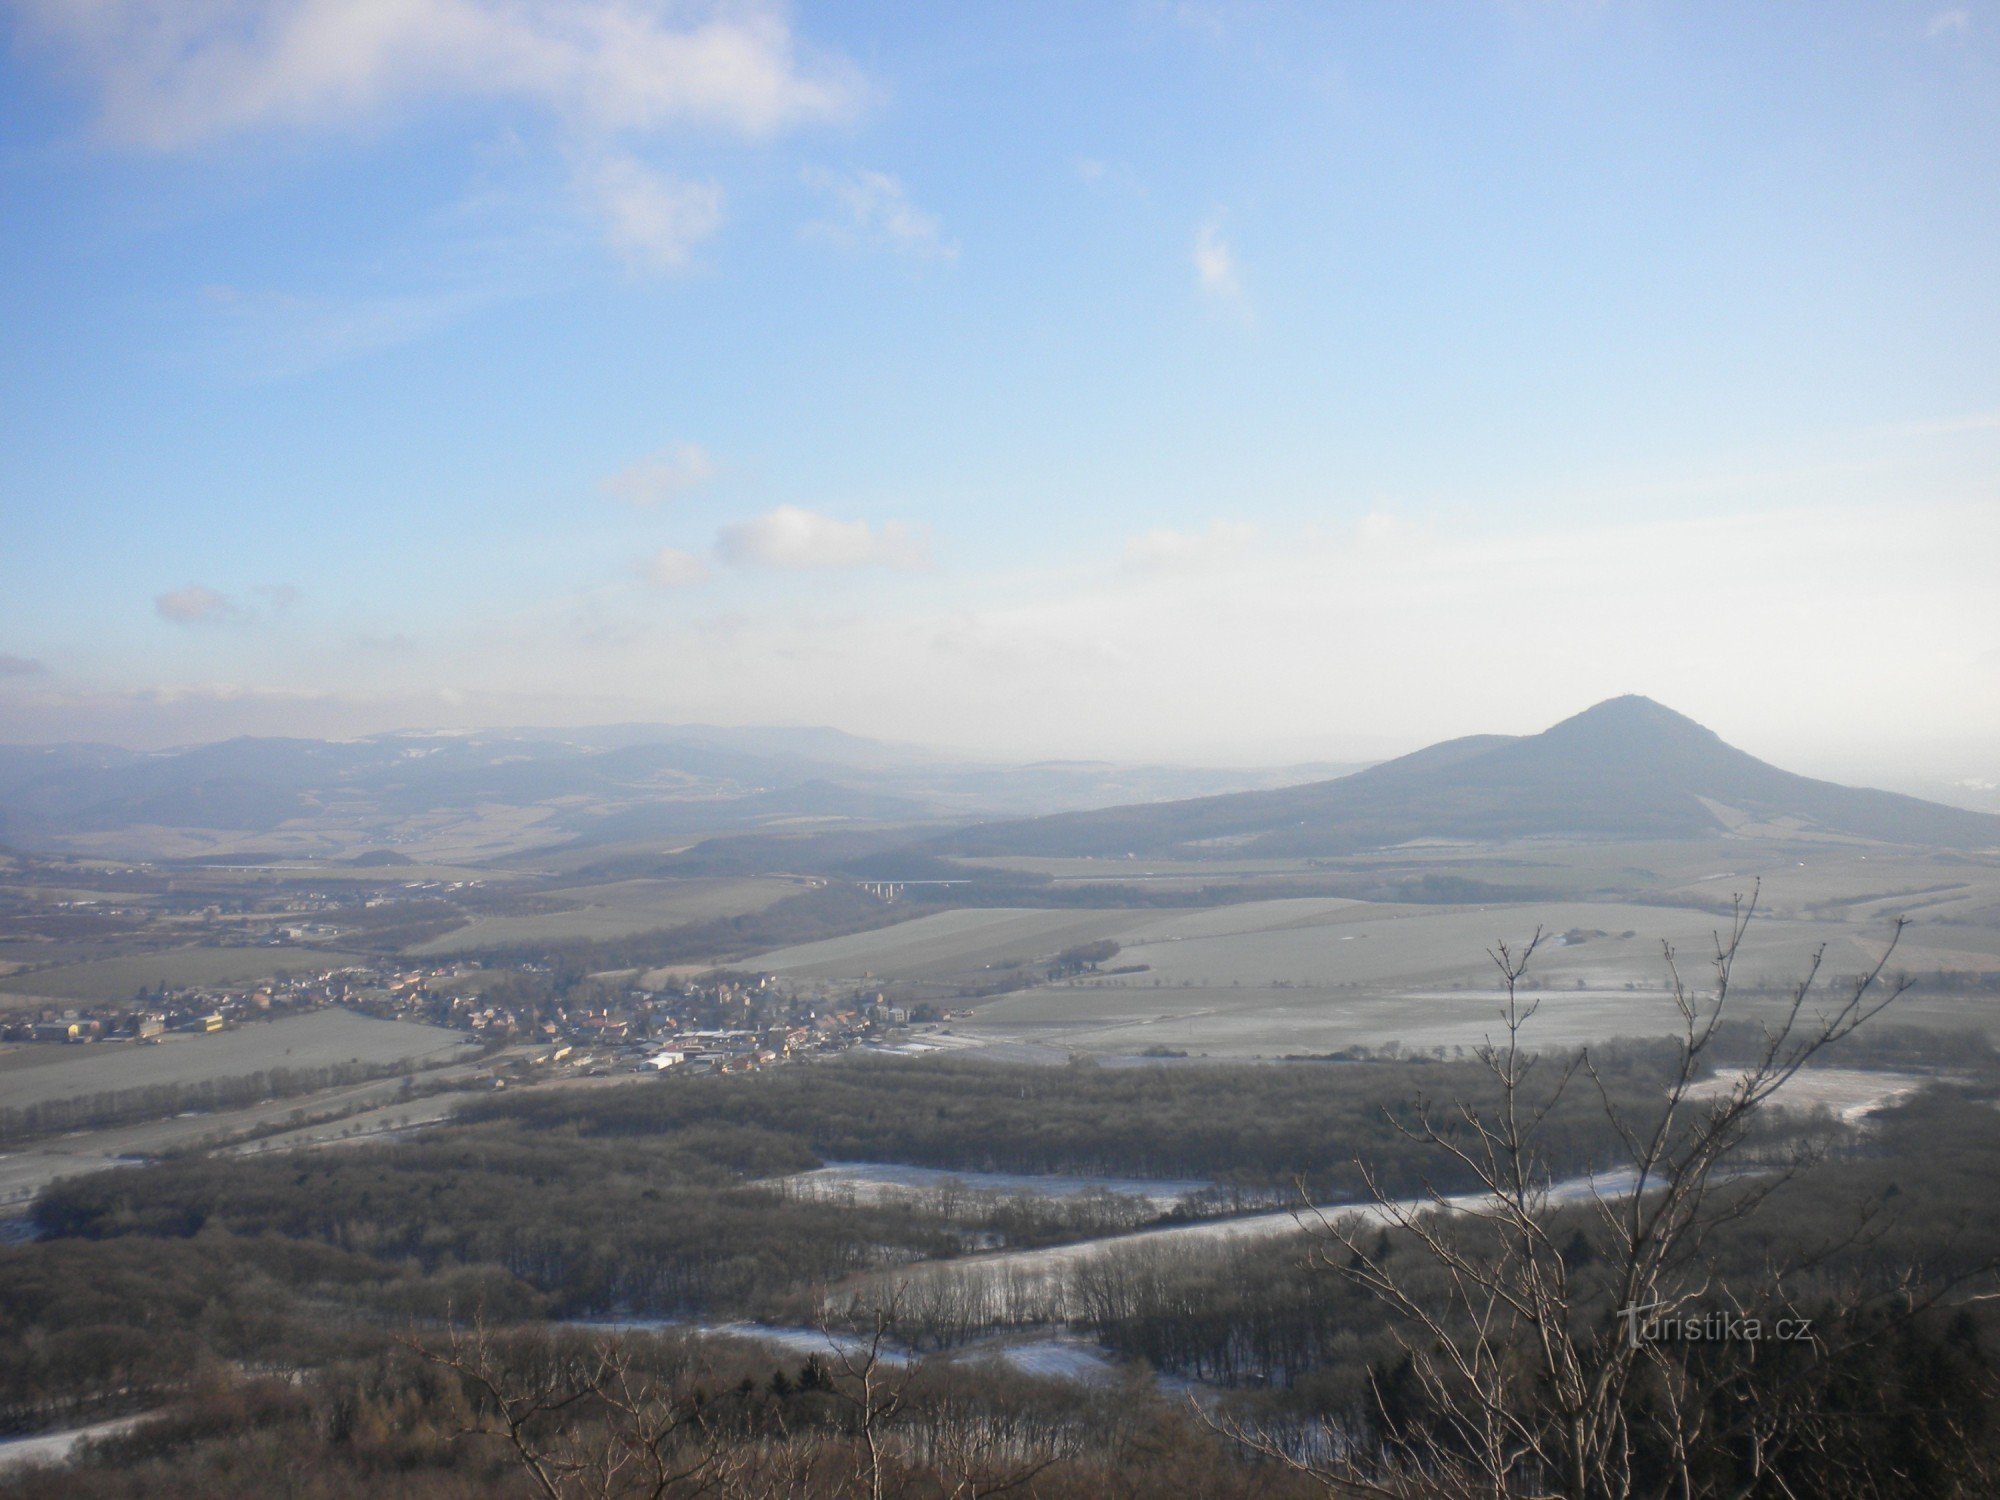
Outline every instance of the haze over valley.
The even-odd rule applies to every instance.
[[[1988,1500],[2000,1491],[2000,103],[2000,0],[1745,6],[1497,0],[963,0],[3,0],[0,22],[0,1500]]]

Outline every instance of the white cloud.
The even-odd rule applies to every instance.
[[[866,169],[838,172],[810,167],[803,175],[805,182],[829,201],[837,216],[809,224],[808,233],[845,245],[865,245],[923,259],[955,260],[960,250],[956,242],[947,238],[937,217],[913,205],[901,180],[888,173]]]
[[[717,536],[717,553],[726,563],[789,570],[849,569],[878,566],[910,570],[928,565],[928,545],[923,535],[899,522],[888,522],[876,529],[861,521],[844,522],[793,506],[781,506],[757,518],[724,526]]]
[[[161,593],[154,598],[155,610],[161,618],[180,625],[193,625],[217,622],[235,612],[238,607],[227,596],[205,585],[193,584],[183,588]]]
[[[643,563],[640,570],[644,580],[657,587],[667,589],[691,587],[704,582],[710,575],[709,567],[699,556],[681,549],[668,546],[661,548]]]
[[[1169,529],[1154,529],[1127,541],[1124,551],[1127,564],[1145,570],[1208,570],[1242,556],[1257,539],[1260,530],[1255,524],[1217,520],[1202,532],[1186,532]]]
[[[652,508],[704,485],[715,475],[716,468],[712,458],[701,444],[681,441],[606,478],[601,486],[606,492],[637,506]]]
[[[101,131],[113,141],[160,151],[179,150],[254,130],[351,126],[441,95],[515,99],[543,106],[569,124],[605,132],[642,131],[689,123],[763,137],[797,124],[848,117],[865,93],[851,69],[830,60],[804,58],[781,9],[770,2],[661,6],[631,0],[241,0],[18,0],[33,27],[63,50],[99,95]]]
[[[1969,33],[1973,18],[1968,10],[1959,8],[1943,11],[1931,17],[1925,28],[1925,37],[1934,39],[1950,35],[1961,35]]]
[[[715,184],[680,181],[656,171],[628,155],[609,155],[579,171],[579,183],[600,214],[608,243],[635,272],[668,272],[686,268],[695,246],[715,233],[722,223],[722,191]]]
[[[354,129],[408,116],[435,100],[480,99],[526,105],[547,115],[572,156],[574,187],[601,219],[610,246],[636,270],[676,270],[721,223],[722,193],[714,184],[681,181],[645,165],[629,153],[630,138],[699,128],[763,140],[795,127],[851,118],[869,93],[851,66],[803,48],[777,0],[144,0],[16,0],[25,27],[63,57],[96,96],[98,133],[112,143],[155,152],[180,152],[255,133]],[[389,301],[375,311],[392,326],[427,314],[421,298],[411,308]]]
[[[1244,291],[1233,250],[1223,235],[1220,218],[1210,218],[1198,228],[1191,257],[1199,283],[1204,291],[1226,302],[1241,304],[1244,299]]]
[[[1753,752],[1824,774],[1827,745],[1855,753],[1875,733],[2000,742],[2000,698],[1978,657],[2000,639],[2000,608],[1989,583],[2000,562],[2000,510],[1971,504],[1799,510],[1511,531],[1418,518],[1360,518],[1311,538],[1272,532],[1218,568],[1066,570],[1041,576],[964,575],[915,582],[863,610],[804,588],[757,612],[674,619],[586,651],[563,632],[523,621],[500,683],[563,682],[568,692],[633,695],[632,716],[665,711],[744,722],[826,722],[880,736],[984,748],[989,755],[1276,761],[1393,753],[1459,733],[1532,731],[1607,696],[1639,690],[1694,716]],[[1715,663],[1749,659],[1756,671],[1717,674]]]
[[[674,717],[741,723],[830,723],[871,735],[977,748],[984,757],[1080,756],[1272,763],[1395,753],[1458,733],[1533,731],[1600,698],[1637,690],[1690,714],[1748,750],[1815,775],[1905,748],[1916,765],[1954,745],[1999,748],[2000,512],[1985,494],[1957,504],[1896,501],[1511,530],[1422,512],[1394,523],[1356,518],[1311,537],[1272,529],[1223,569],[1184,571],[1107,566],[914,578],[861,609],[835,589],[786,588],[754,610],[658,611],[625,590],[606,591],[588,611],[551,596],[466,619],[408,659],[344,652],[314,696],[271,686],[238,711],[164,687],[94,707],[48,680],[8,682],[0,738],[107,738],[159,744],[240,732],[351,733],[400,725],[571,723]],[[767,517],[737,537],[739,560],[802,564]],[[852,563],[882,531],[830,523]],[[1991,753],[1953,774],[1990,776]]]

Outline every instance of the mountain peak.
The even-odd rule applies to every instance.
[[[1608,699],[1554,725],[1526,742],[1573,751],[1624,756],[1637,754],[1651,756],[1670,751],[1714,753],[1728,748],[1717,734],[1691,718],[1642,695],[1630,694]]]
[[[1697,731],[1705,736],[1713,733],[1696,721],[1644,695],[1626,694],[1604,700],[1552,726],[1548,733],[1579,725],[1629,725]]]
[[[988,827],[952,837],[956,845],[978,853],[1091,854],[1134,851],[1308,856],[1383,847],[1422,838],[1491,841],[1546,836],[1625,840],[1715,836],[1743,821],[1905,844],[1981,848],[2000,845],[2000,819],[1877,791],[1847,788],[1785,772],[1727,744],[1703,725],[1642,695],[1609,698],[1533,736],[1474,736],[1444,743],[1336,780],[1176,803],[1161,803]]]

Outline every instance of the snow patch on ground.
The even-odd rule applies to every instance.
[[[1061,1198],[1097,1191],[1146,1199],[1158,1212],[1170,1211],[1181,1199],[1213,1187],[1206,1180],[1096,1177],[956,1171],[885,1163],[849,1162],[832,1164],[778,1180],[787,1188],[822,1198],[852,1194],[856,1202],[871,1203],[930,1195],[952,1183],[970,1192],[1017,1196],[1028,1195]]]

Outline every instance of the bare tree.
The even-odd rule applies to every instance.
[[[1811,1158],[1803,1143],[1750,1167],[1740,1159],[1766,1105],[1801,1069],[1894,1003],[1907,986],[1882,977],[1905,924],[1898,920],[1869,971],[1838,987],[1822,984],[1823,948],[1774,1014],[1764,1019],[1734,1081],[1712,1080],[1737,963],[1757,905],[1754,891],[1715,937],[1706,992],[1687,983],[1671,944],[1664,951],[1677,1023],[1661,1100],[1647,1111],[1621,1104],[1587,1048],[1563,1058],[1531,1052],[1523,1036],[1539,1007],[1522,982],[1543,936],[1491,950],[1504,994],[1502,1035],[1476,1050],[1494,1087],[1487,1102],[1419,1100],[1400,1130],[1478,1186],[1470,1200],[1431,1188],[1400,1202],[1361,1164],[1371,1204],[1364,1214],[1313,1213],[1320,1233],[1314,1262],[1362,1287],[1386,1309],[1401,1365],[1396,1393],[1375,1378],[1371,1432],[1348,1434],[1310,1454],[1297,1443],[1231,1426],[1232,1436],[1319,1479],[1334,1493],[1386,1497],[1562,1496],[1577,1500],[1618,1500],[1645,1491],[1683,1496],[1786,1490],[1772,1465],[1792,1446],[1813,1441],[1807,1412],[1752,1406],[1720,1425],[1714,1396],[1744,1373],[1726,1357],[1698,1361],[1644,1332],[1714,1306],[1743,1318],[1788,1310],[1785,1275],[1775,1272],[1749,1301],[1721,1282],[1709,1250],[1718,1231],[1751,1215]],[[1591,1181],[1581,1202],[1591,1221],[1586,1245],[1562,1230],[1545,1126],[1566,1093],[1593,1088],[1626,1156],[1621,1170]],[[1747,1458],[1720,1490],[1702,1453],[1722,1441]],[[1905,1285],[1911,1308],[1925,1294]]]
[[[716,1425],[700,1392],[678,1388],[640,1369],[623,1340],[606,1335],[574,1349],[544,1338],[528,1349],[519,1338],[504,1346],[477,1318],[469,1328],[453,1326],[443,1347],[433,1347],[411,1337],[402,1342],[422,1359],[458,1376],[471,1402],[462,1435],[498,1439],[544,1500],[666,1500],[727,1489],[743,1458]]]
[[[916,1363],[896,1352],[892,1335],[899,1317],[901,1294],[899,1287],[883,1305],[871,1309],[869,1333],[859,1338],[837,1334],[822,1317],[820,1330],[826,1335],[833,1357],[829,1365],[829,1389],[850,1411],[860,1438],[861,1466],[855,1478],[872,1500],[884,1500],[888,1453],[887,1428],[906,1406]]]

